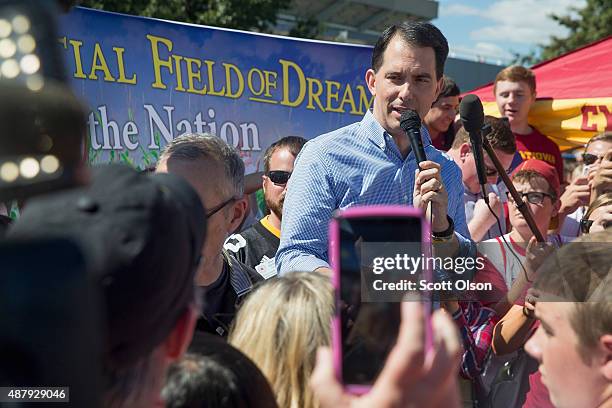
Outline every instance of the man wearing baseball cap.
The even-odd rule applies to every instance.
[[[512,227],[511,232],[499,237],[483,241],[478,244],[478,250],[481,255],[486,255],[485,268],[476,274],[475,280],[481,282],[492,282],[496,293],[491,299],[486,299],[485,304],[495,301],[502,301],[495,308],[499,315],[505,313],[518,297],[522,295],[532,277],[526,275],[524,270],[526,251],[531,240],[535,239],[531,230],[512,198],[508,193],[509,204],[508,208],[510,223]],[[511,176],[514,187],[527,205],[540,232],[547,241],[558,247],[564,243],[565,239],[558,234],[548,235],[548,228],[552,218],[556,215],[559,209],[560,181],[555,167],[543,161],[535,159],[531,159],[520,163]]]
[[[194,276],[199,261],[206,228],[203,207],[196,192],[180,177],[172,175],[145,175],[123,165],[112,165],[94,169],[91,186],[31,200],[19,220],[8,233],[13,239],[66,238],[77,243],[84,253],[88,269],[103,298],[105,319],[103,361],[105,385],[104,407],[142,407],[163,406],[160,396],[167,367],[182,355],[191,340],[197,316]]]

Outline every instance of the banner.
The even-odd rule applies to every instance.
[[[374,101],[364,81],[365,72],[370,65],[371,47],[298,39],[186,24],[79,8],[75,8],[60,20],[60,41],[74,90],[89,106],[87,147],[90,163],[121,161],[143,168],[155,163],[163,146],[181,134],[209,132],[216,135],[238,149],[249,173],[262,168],[257,162],[270,144],[284,136],[297,135],[308,139],[359,120]]]

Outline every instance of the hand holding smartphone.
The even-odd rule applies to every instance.
[[[432,273],[423,259],[430,256],[429,249],[430,228],[419,209],[396,206],[353,207],[336,213],[330,225],[330,254],[336,301],[336,311],[332,328],[332,344],[336,376],[349,393],[360,394],[367,393],[381,372],[389,353],[396,343],[401,321],[401,302],[406,293],[423,297],[426,350],[430,348],[432,335],[430,322],[431,304],[426,293],[419,289],[419,281],[432,281]]]

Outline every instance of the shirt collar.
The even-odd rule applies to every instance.
[[[477,193],[472,193],[465,184],[463,184],[464,190],[464,194],[470,198],[470,199],[477,200],[481,198],[482,198],[481,192],[480,191]]]
[[[387,140],[393,140],[391,135],[385,130],[373,115],[369,109],[362,119],[361,123],[365,130],[367,137],[382,150],[384,150],[386,146]],[[422,124],[420,131],[424,148],[432,144],[430,135],[426,127]]]

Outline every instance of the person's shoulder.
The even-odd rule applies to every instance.
[[[304,147],[310,150],[315,149],[325,152],[336,146],[340,146],[348,140],[352,140],[355,135],[360,132],[361,122],[359,121],[334,130],[320,135],[308,141]]]
[[[229,236],[224,243],[223,249],[227,251],[238,260],[242,262],[245,258],[245,249],[247,245],[248,240],[251,234],[250,230],[254,228],[249,226],[249,228],[239,233],[236,233]]]
[[[451,157],[446,153],[448,152],[441,151],[430,145],[431,148],[426,154],[430,152],[432,153],[432,157],[430,159],[441,165],[442,175],[444,178],[448,173],[452,176],[461,178],[461,171],[459,167]]]
[[[252,268],[237,258],[231,252],[224,251],[230,272],[230,278],[232,285],[239,296],[244,292],[250,291],[255,283],[262,281],[263,277],[260,275]]]

